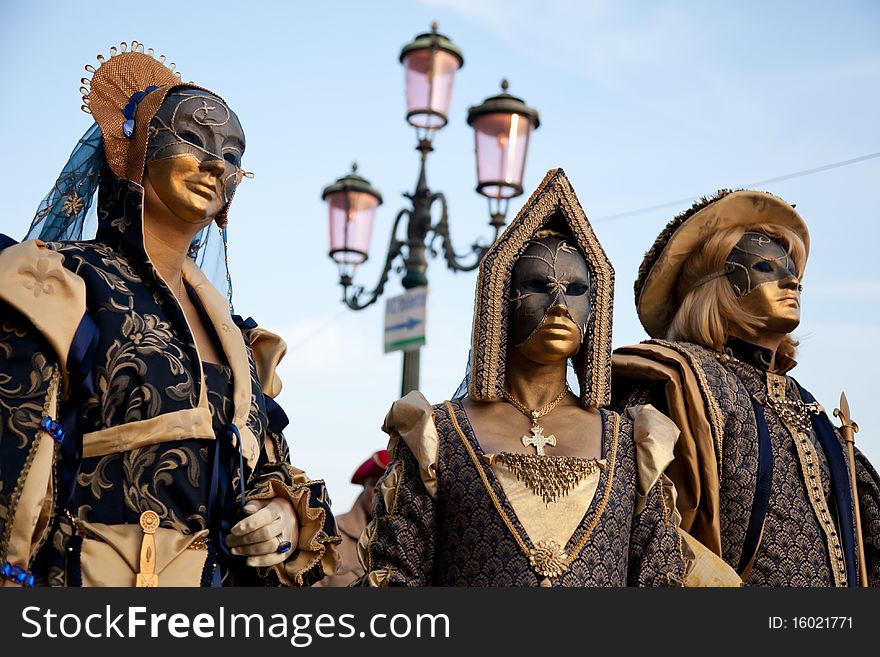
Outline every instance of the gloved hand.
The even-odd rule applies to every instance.
[[[253,567],[267,567],[281,563],[292,554],[297,544],[299,532],[299,524],[293,507],[287,499],[278,497],[269,500],[252,500],[245,505],[244,511],[249,515],[232,527],[231,532],[225,540],[233,555],[246,556],[246,564]],[[280,546],[289,542],[291,548],[282,553],[278,552]]]

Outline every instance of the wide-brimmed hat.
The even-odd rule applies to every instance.
[[[664,338],[681,301],[676,289],[683,264],[702,243],[718,230],[732,227],[764,224],[784,226],[794,231],[803,241],[806,255],[809,255],[809,233],[804,221],[791,204],[769,193],[751,190],[721,190],[715,196],[704,198],[668,223],[644,257],[634,287],[636,306],[641,323],[652,338]]]

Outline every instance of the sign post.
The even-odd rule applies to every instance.
[[[417,350],[426,344],[425,330],[426,326],[426,311],[427,287],[416,287],[408,290],[402,294],[386,300],[384,327],[384,353],[400,350],[407,351]]]

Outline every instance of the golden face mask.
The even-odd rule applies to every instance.
[[[725,261],[729,271],[727,275],[744,311],[762,320],[761,331],[786,334],[796,329],[800,321],[800,285],[796,267],[787,250],[779,242],[764,234],[750,232],[744,234]]]
[[[548,324],[552,309],[557,309],[553,316],[567,317],[574,324],[579,334],[578,345],[583,341],[591,309],[589,298],[590,277],[586,262],[581,254],[561,236],[551,235],[532,241],[514,266],[512,273],[508,333],[511,345],[522,345],[543,327],[554,331],[552,321]]]
[[[778,242],[763,233],[747,232],[740,239],[726,259],[727,276],[737,296],[741,298],[749,294],[759,286],[778,281],[791,277],[798,279],[797,269],[787,250]]]
[[[148,170],[152,172],[158,162],[179,158],[191,160],[183,168],[191,171],[204,170],[213,172],[219,182],[222,202],[221,207],[231,199],[237,186],[244,177],[251,176],[240,167],[245,146],[245,136],[239,120],[222,99],[210,93],[195,89],[181,89],[173,92],[167,96],[150,124],[150,138],[147,148],[146,158]],[[164,162],[163,167],[168,168],[168,164]]]

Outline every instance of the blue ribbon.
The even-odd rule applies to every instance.
[[[66,438],[61,444],[61,453],[62,465],[61,470],[60,499],[62,505],[66,507],[72,500],[81,464],[82,452],[83,421],[82,412],[86,400],[94,393],[93,364],[99,337],[99,332],[96,324],[89,315],[85,312],[75,333],[68,353],[67,368],[71,393],[62,421],[63,431]]]
[[[237,562],[244,565],[245,558],[232,554],[225,541],[238,517],[233,510],[234,502],[230,497],[236,459],[238,461],[240,492],[238,503],[240,517],[244,517],[246,471],[244,465],[240,432],[233,422],[227,425],[227,436],[216,439],[212,476],[208,504],[208,524],[216,545],[218,560],[227,565]],[[212,586],[220,586],[220,567],[215,569]],[[237,437],[238,444],[237,455],[232,451],[232,437]]]
[[[134,133],[135,121],[134,122],[137,107],[140,101],[149,93],[157,89],[157,86],[152,85],[147,87],[142,91],[135,92],[130,98],[129,102],[125,106],[122,111],[125,118],[122,129],[125,137],[131,139]]]

